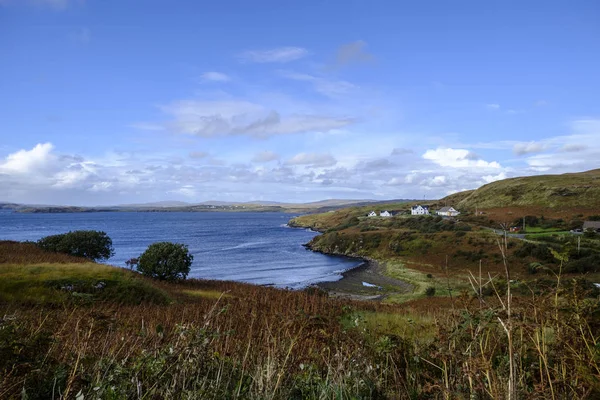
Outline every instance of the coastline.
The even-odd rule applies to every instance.
[[[414,286],[406,282],[389,277],[383,273],[384,265],[376,260],[361,258],[364,261],[358,266],[343,272],[341,280],[330,282],[320,282],[315,285],[328,292],[330,297],[354,300],[362,300],[381,301],[391,295],[413,292]]]
[[[344,257],[362,261],[358,266],[347,270],[341,273],[342,277],[336,281],[326,281],[317,283],[313,285],[325,291],[333,298],[340,298],[352,300],[360,300],[381,301],[391,295],[410,293],[414,291],[414,285],[404,281],[390,277],[385,274],[385,263],[374,259],[353,255],[330,253],[312,249],[309,243],[303,244],[306,249],[311,251],[332,256]],[[293,228],[315,230],[309,227],[287,225]]]
[[[342,277],[336,281],[330,281],[320,282],[313,285],[327,292],[330,297],[354,300],[381,301],[391,295],[410,293],[414,290],[414,286],[407,282],[389,277],[384,272],[385,266],[384,262],[361,256],[327,252],[313,249],[308,242],[302,245],[310,251],[333,256],[344,257],[362,261],[358,266],[347,270],[341,273]],[[291,218],[287,225],[288,227],[296,229],[309,229],[320,234],[324,232],[311,226],[305,226],[293,223]]]

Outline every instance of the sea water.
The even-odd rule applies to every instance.
[[[171,212],[120,212],[25,214],[0,209],[0,240],[35,241],[44,236],[76,230],[103,230],[111,237],[116,254],[104,263],[125,267],[125,260],[139,256],[152,242],[167,241],[187,244],[194,259],[189,277],[247,282],[255,284],[270,284],[280,287],[301,288],[316,282],[339,280],[342,272],[356,266],[361,262],[353,259],[325,255],[309,251],[302,246],[318,233],[309,230],[290,228],[286,225],[292,215],[283,213]]]

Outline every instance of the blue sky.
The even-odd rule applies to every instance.
[[[547,173],[577,172],[600,167],[600,4],[595,1],[484,2],[480,1],[221,1],[217,2],[142,0],[0,0],[0,42],[2,70],[0,79],[0,201],[54,204],[92,205],[169,200],[196,202],[211,200],[240,201],[265,200],[298,202],[334,198],[375,199],[408,198],[434,198],[508,177]]]

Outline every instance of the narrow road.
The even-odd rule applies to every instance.
[[[508,238],[509,237],[515,238],[523,240],[525,239],[525,234],[521,234],[511,233],[507,232],[506,234]],[[504,231],[499,229],[484,227],[484,229],[490,230],[499,235],[504,236]]]

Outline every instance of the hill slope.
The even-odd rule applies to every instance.
[[[457,203],[458,209],[493,208],[521,206],[528,207],[546,207],[551,208],[570,207],[600,209],[600,169],[585,172],[556,175],[546,175],[512,178],[491,183],[483,186],[476,190],[471,192]],[[444,200],[457,200],[457,194],[449,196]]]

